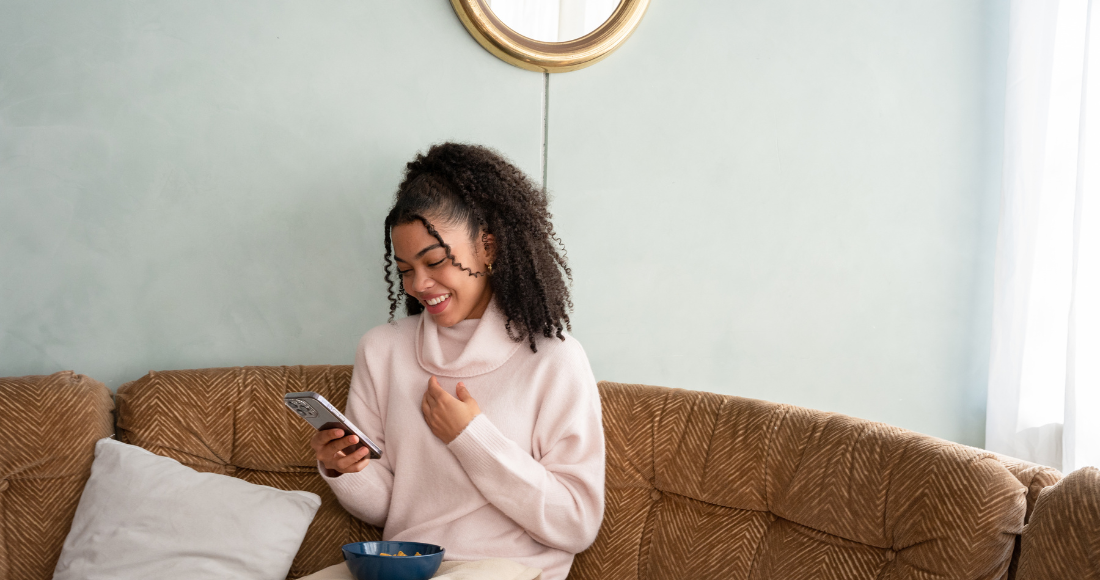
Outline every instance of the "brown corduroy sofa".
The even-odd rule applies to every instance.
[[[700,392],[600,382],[607,450],[607,502],[604,520],[595,544],[577,557],[569,578],[601,580],[726,578],[755,580],[820,579],[1100,579],[1100,471],[1087,467],[1063,479],[1057,471],[886,425],[787,405]],[[379,538],[381,531],[346,514],[316,472],[308,443],[310,429],[282,405],[282,393],[315,390],[342,408],[346,401],[351,366],[288,366],[153,372],[120,388],[114,399],[101,383],[71,372],[0,380],[0,580],[50,579],[92,462],[94,441],[110,434],[203,471],[228,474],[257,484],[316,492],[324,500],[290,571],[297,578],[338,562],[342,543]]]

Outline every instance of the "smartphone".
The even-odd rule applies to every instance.
[[[382,453],[379,447],[365,435],[321,395],[314,392],[296,392],[285,394],[284,399],[285,404],[293,411],[317,430],[342,429],[344,438],[352,433],[358,437],[358,442],[344,449],[343,451],[347,456],[365,446],[370,449],[370,459],[377,459],[381,457]]]

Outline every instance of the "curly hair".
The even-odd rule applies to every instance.
[[[496,253],[489,282],[497,303],[505,317],[508,336],[515,342],[527,341],[532,351],[537,352],[535,335],[564,339],[563,329],[571,330],[568,313],[573,307],[569,292],[572,278],[563,243],[554,231],[545,190],[537,186],[520,170],[497,153],[483,146],[447,142],[432,146],[426,154],[418,154],[406,167],[405,176],[395,195],[394,204],[385,220],[385,276],[390,300],[389,321],[393,322],[402,291],[394,266],[391,230],[394,226],[420,221],[446,251],[446,256],[453,265],[473,276],[483,275],[456,261],[451,248],[436,231],[432,219],[451,225],[464,225],[476,247],[478,233],[483,229],[495,237]],[[424,308],[416,298],[406,293],[404,303],[407,315],[419,314]]]

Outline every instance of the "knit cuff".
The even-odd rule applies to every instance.
[[[324,481],[332,488],[334,492],[345,492],[353,493],[364,489],[366,482],[366,478],[362,476],[362,472],[356,473],[342,473],[335,477],[330,477],[327,473],[327,469],[318,460],[317,464],[318,470]]]
[[[468,473],[472,475],[474,471],[483,472],[489,471],[501,464],[500,458],[504,457],[507,451],[514,443],[501,433],[491,421],[483,414],[478,414],[459,435],[449,443],[448,447],[458,459]]]
[[[341,476],[342,474],[334,470],[330,470],[327,468],[318,460],[317,463],[318,470],[322,476],[326,480],[331,480]],[[331,476],[330,472],[336,474]]]

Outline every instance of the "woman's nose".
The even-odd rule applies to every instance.
[[[434,281],[427,275],[422,275],[418,273],[414,273],[413,288],[415,292],[422,293],[428,290],[434,285]]]

